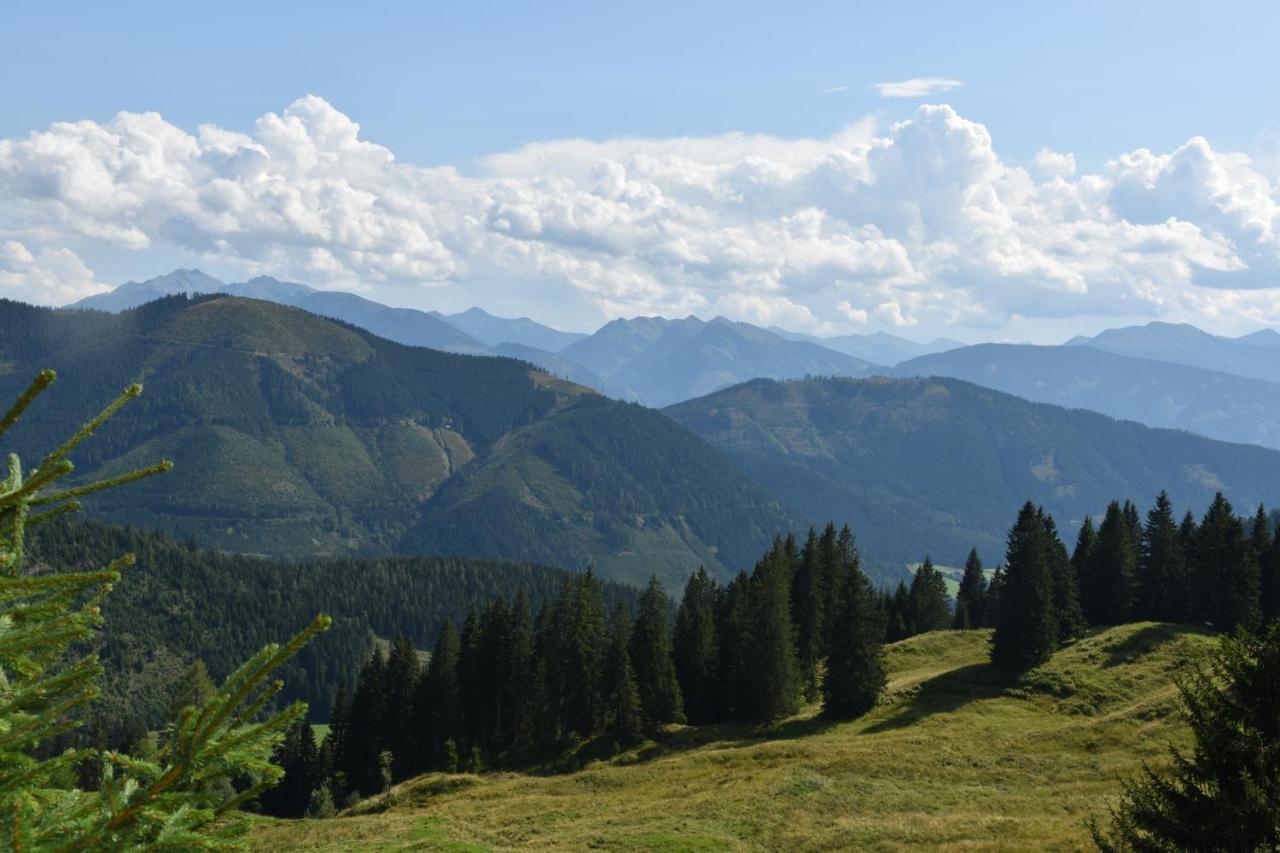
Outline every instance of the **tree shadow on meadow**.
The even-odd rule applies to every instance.
[[[1105,646],[1107,657],[1101,666],[1108,668],[1131,663],[1152,652],[1162,645],[1186,635],[1194,627],[1172,623],[1153,623],[1146,625],[1130,634],[1122,640]],[[1207,629],[1195,625],[1193,630],[1209,633]]]
[[[934,715],[953,712],[973,702],[997,697],[1016,682],[1016,675],[1000,670],[988,661],[965,666],[942,673],[924,681],[915,687],[909,699],[896,707],[895,712],[865,729],[864,734],[872,734],[901,729]]]

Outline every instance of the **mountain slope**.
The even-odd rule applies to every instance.
[[[1268,330],[1238,339],[1215,336],[1190,325],[1153,322],[1146,325],[1107,330],[1091,338],[1079,336],[1068,341],[1068,346],[1087,346],[1118,354],[1182,364],[1270,381],[1280,380],[1280,347],[1275,346],[1273,336],[1265,334]]]
[[[782,510],[716,452],[684,429],[656,427],[654,413],[619,404],[512,360],[451,354],[397,344],[294,308],[241,298],[177,296],[114,315],[0,303],[0,394],[12,398],[39,368],[54,367],[62,375],[58,387],[10,435],[27,458],[45,449],[47,437],[68,434],[133,378],[146,382],[147,393],[76,454],[77,476],[112,475],[165,457],[175,460],[179,472],[102,496],[89,509],[102,519],[163,528],[216,548],[284,556],[386,553],[424,518],[447,520],[448,531],[414,536],[440,553],[498,557],[537,553],[539,560],[573,569],[594,562],[606,576],[639,582],[654,572],[673,584],[702,562],[723,573],[739,567],[790,521]],[[578,418],[603,418],[635,441],[596,447],[586,470],[574,444]],[[495,525],[486,512],[494,504],[520,510],[521,525]],[[627,499],[589,487],[594,483],[626,483]],[[668,530],[661,552],[644,549],[656,530]],[[537,471],[541,490],[524,488],[527,471]],[[467,485],[443,489],[455,477]]]
[[[473,307],[464,312],[448,315],[437,314],[438,317],[483,343],[495,347],[501,344],[515,344],[555,353],[588,336],[582,333],[564,332],[523,317],[513,319],[497,317],[477,307]]]
[[[209,293],[220,292],[226,288],[225,283],[197,269],[179,269],[170,273],[140,282],[127,282],[106,293],[92,295],[81,300],[68,307],[117,312],[168,296],[184,293]]]
[[[567,359],[586,365],[645,404],[659,406],[685,400],[756,377],[784,379],[813,375],[864,375],[875,367],[866,362],[809,342],[789,340],[765,329],[717,318],[707,323],[692,316],[678,320],[645,317],[612,321],[591,336],[573,344],[560,353]]]
[[[1168,743],[1187,744],[1188,730],[1178,717],[1173,675],[1200,660],[1216,641],[1192,628],[1145,623],[1108,629],[1078,641],[1018,682],[1005,679],[988,664],[989,631],[925,634],[887,647],[888,688],[884,702],[859,721],[835,722],[816,716],[813,708],[764,731],[731,726],[677,729],[659,741],[565,774],[431,774],[395,786],[393,798],[370,799],[333,820],[261,820],[249,838],[255,849],[340,851],[375,842],[383,849],[496,850],[556,849],[791,850],[1082,850],[1089,847],[1088,816],[1104,817],[1125,779],[1139,774],[1146,763],[1159,773],[1168,769]]]
[[[1118,355],[1085,346],[1053,347],[985,344],[913,359],[897,366],[893,372],[900,376],[946,376],[961,379],[1031,400],[1091,410],[1152,426],[1186,430],[1217,439],[1280,448],[1280,384],[1182,365]]]
[[[1003,558],[1005,535],[1021,504],[1029,499],[1046,506],[1069,540],[1085,514],[1101,514],[1109,500],[1130,498],[1146,506],[1160,489],[1168,489],[1177,509],[1201,512],[1220,488],[1241,510],[1280,499],[1280,453],[1262,448],[1222,443],[1181,432],[1152,429],[1090,412],[1037,404],[954,379],[830,379],[786,382],[755,381],[665,410],[671,417],[720,448],[761,485],[814,520],[833,518],[850,521],[870,567],[890,576],[927,554],[944,564],[959,565],[974,545],[992,566]]]

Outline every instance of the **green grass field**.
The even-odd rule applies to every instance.
[[[1088,847],[1087,817],[1104,812],[1119,790],[1119,778],[1136,773],[1144,761],[1156,768],[1167,766],[1167,744],[1186,741],[1173,678],[1213,646],[1213,638],[1193,628],[1145,623],[1097,632],[1059,652],[1048,664],[1012,682],[986,663],[989,632],[940,632],[913,638],[888,648],[891,684],[882,706],[857,722],[829,723],[812,708],[767,730],[731,726],[673,729],[663,741],[565,774],[426,775],[396,787],[393,801],[372,799],[331,820],[294,822],[260,819],[250,837],[255,849],[270,850],[752,850],[1074,850]]]

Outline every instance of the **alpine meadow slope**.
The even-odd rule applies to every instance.
[[[1045,506],[1069,542],[1085,515],[1100,516],[1110,500],[1128,498],[1145,507],[1161,489],[1167,489],[1179,514],[1204,507],[1221,490],[1239,507],[1273,506],[1280,497],[1280,452],[1254,446],[1224,443],[1177,431],[1154,429],[1091,412],[1035,403],[952,378],[906,379],[814,379],[785,382],[759,380],[665,409],[668,415],[723,450],[749,476],[810,519],[838,518],[851,524],[869,570],[885,578],[902,577],[903,566],[930,554],[939,563],[958,566],[973,546],[992,565],[1004,551],[1008,520],[1027,499]]]
[[[1214,648],[1214,638],[1194,628],[1143,622],[1093,632],[1018,680],[1003,674],[988,662],[989,631],[934,632],[888,646],[889,687],[880,705],[864,718],[840,723],[815,714],[815,707],[767,728],[732,725],[669,729],[655,741],[603,761],[580,755],[577,771],[549,775],[497,772],[480,775],[436,773],[412,779],[329,820],[262,820],[250,838],[255,849],[331,851],[372,848],[469,850],[584,849],[779,850],[845,849],[1088,850],[1088,818],[1101,814],[1120,792],[1120,779],[1134,776],[1146,764],[1159,771],[1168,767],[1167,744],[1187,742],[1172,678]]]
[[[89,509],[98,519],[158,527],[213,548],[278,556],[378,555],[420,545],[440,554],[529,560],[580,570],[593,563],[604,577],[640,583],[656,572],[672,589],[702,562],[723,575],[745,564],[791,519],[780,505],[701,440],[652,411],[619,403],[510,359],[458,355],[396,344],[356,328],[274,303],[230,297],[172,297],[117,314],[43,309],[12,302],[0,302],[0,393],[12,395],[38,368],[56,368],[72,392],[56,396],[12,433],[19,452],[30,452],[44,436],[79,424],[126,379],[146,382],[148,394],[75,458],[78,476],[112,476],[146,458],[171,458],[186,473],[104,497]],[[605,424],[625,441],[596,441],[582,435],[583,424]],[[509,509],[521,524],[494,525],[489,514],[495,506]],[[423,535],[419,522],[445,514],[448,528]]]

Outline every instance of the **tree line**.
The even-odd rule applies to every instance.
[[[1249,520],[1238,517],[1229,501],[1219,492],[1198,523],[1190,511],[1178,522],[1166,493],[1161,492],[1143,520],[1135,504],[1112,502],[1097,527],[1089,517],[1084,520],[1070,555],[1059,537],[1052,517],[1027,502],[1009,533],[1005,564],[988,586],[966,574],[956,609],[980,613],[979,623],[994,626],[992,660],[1007,669],[1025,669],[1043,662],[1060,644],[1080,634],[1086,627],[1148,620],[1204,623],[1225,632],[1255,631],[1280,617],[1280,549],[1274,517],[1261,505]]]
[[[886,683],[882,649],[886,621],[881,601],[861,569],[852,533],[829,524],[820,534],[812,529],[802,547],[791,537],[777,539],[752,570],[720,585],[704,568],[691,575],[675,612],[659,580],[653,578],[632,611],[622,603],[607,612],[600,582],[591,571],[563,582],[558,595],[533,614],[526,595],[500,596],[468,614],[460,630],[447,621],[425,666],[413,644],[402,636],[370,657],[350,690],[342,686],[332,708],[329,734],[318,748],[309,728],[295,727],[275,758],[287,770],[285,782],[263,801],[263,809],[278,815],[323,814],[335,804],[385,791],[393,781],[430,770],[480,770],[488,766],[522,766],[592,741],[609,752],[635,745],[672,723],[705,724],[734,721],[766,725],[797,711],[804,700],[820,698],[827,713],[846,719],[872,709]]]

